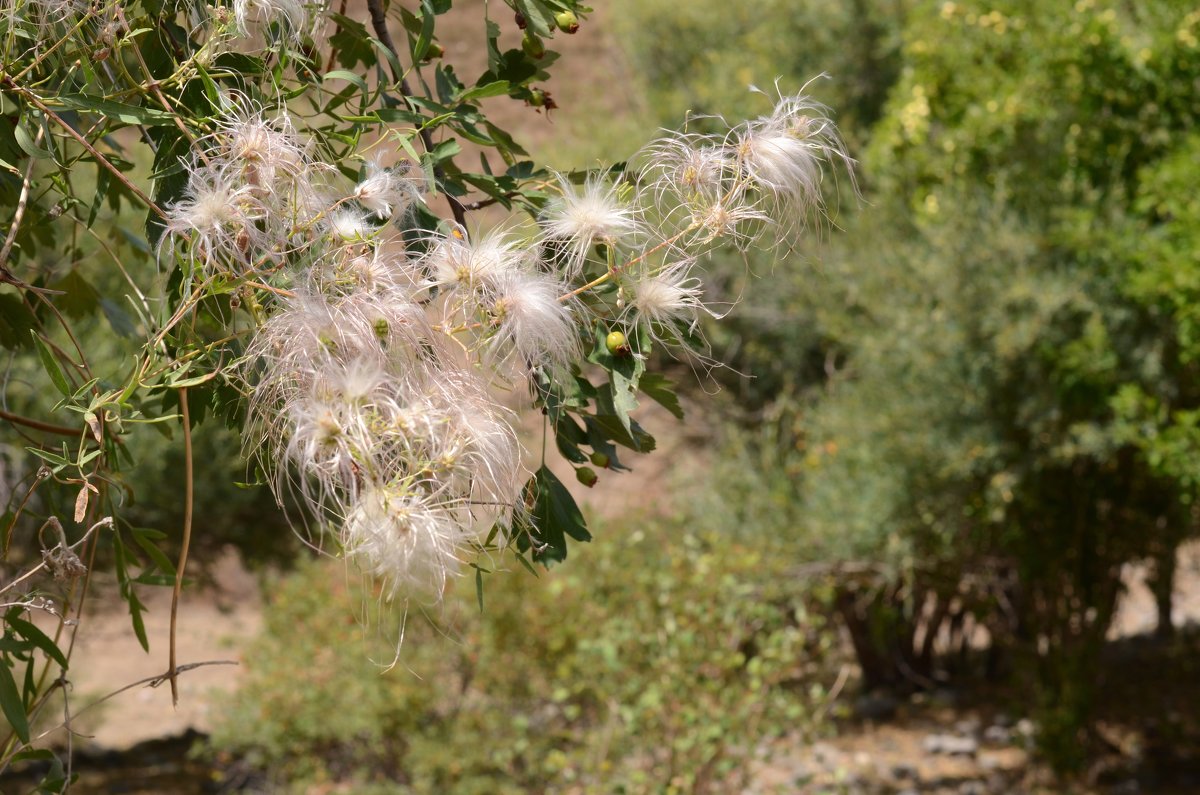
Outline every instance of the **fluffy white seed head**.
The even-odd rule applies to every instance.
[[[599,175],[589,176],[582,187],[576,187],[563,175],[558,176],[560,195],[549,202],[541,219],[542,229],[545,239],[553,245],[563,246],[565,250],[565,269],[568,276],[578,273],[593,247],[600,242],[612,245],[633,242],[642,230],[641,213],[636,203],[625,200],[621,194],[629,188]]]
[[[352,208],[344,207],[334,211],[329,217],[329,227],[335,239],[348,243],[363,242],[369,240],[376,230],[368,221],[366,216],[363,212]]]
[[[431,282],[443,289],[469,290],[482,295],[491,295],[507,276],[522,269],[529,255],[509,231],[498,229],[470,240],[462,230],[457,229],[448,234],[435,238],[423,260]]]
[[[768,209],[785,231],[804,225],[809,215],[824,208],[821,186],[826,165],[845,166],[853,187],[853,160],[849,157],[833,122],[828,119],[826,107],[805,96],[791,96],[780,99],[771,115],[744,124],[735,133],[735,145],[739,161],[764,196]]]
[[[494,335],[488,347],[496,359],[507,360],[515,357],[517,366],[525,371],[545,368],[553,372],[563,368],[577,351],[578,333],[570,303],[559,299],[567,290],[561,281],[549,275],[531,271],[513,271],[498,280],[490,308],[491,321]]]
[[[237,184],[226,174],[216,168],[201,166],[192,168],[182,199],[167,208],[166,233],[177,242],[190,241],[192,253],[210,267],[219,267],[218,263],[246,263],[260,244],[262,235],[255,223],[265,216],[265,211],[246,186]]]
[[[349,557],[383,583],[389,598],[399,593],[415,593],[440,598],[448,578],[458,572],[470,535],[464,531],[455,513],[432,503],[420,493],[419,489],[405,479],[391,483],[371,486],[358,498],[346,516],[342,530],[344,546]]]
[[[730,148],[711,142],[707,136],[675,133],[666,136],[645,147],[639,157],[643,164],[643,177],[651,187],[651,192],[659,207],[669,212],[680,206],[690,208],[698,202],[709,202],[711,197],[720,197],[732,188],[731,177],[735,175],[734,154]]]
[[[228,169],[238,171],[247,184],[257,187],[265,194],[282,197],[291,193],[292,183],[300,179],[311,180],[313,170],[318,168],[311,158],[286,117],[268,119],[262,110],[249,101],[231,96],[227,111],[219,121],[220,129],[216,135],[220,144],[220,152]]]
[[[693,330],[698,320],[698,312],[706,310],[703,301],[703,285],[699,278],[693,276],[694,260],[684,260],[655,271],[636,274],[629,284],[631,295],[629,308],[636,318],[649,324],[652,331],[655,326],[669,327],[681,322]]]
[[[408,169],[405,165],[392,169],[385,168],[371,160],[367,165],[365,178],[356,185],[353,196],[365,208],[381,220],[391,218],[394,214],[402,211],[419,196],[416,183],[405,173]]]
[[[298,38],[308,25],[308,12],[302,0],[234,0],[233,11],[235,29],[240,36],[248,37],[257,32],[262,32],[272,24],[278,24],[283,34],[291,38]]]

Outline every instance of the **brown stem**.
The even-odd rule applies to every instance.
[[[49,433],[70,436],[78,436],[83,428],[72,428],[45,422],[16,414],[0,409],[0,419],[19,425]]]
[[[399,60],[399,52],[388,30],[386,15],[383,5],[383,0],[366,0],[373,28],[380,42]],[[442,189],[457,224],[466,230],[465,211],[462,202]],[[419,133],[425,151],[430,152],[435,148],[430,130],[422,128]],[[401,74],[393,74],[398,80],[401,94],[407,99],[413,95],[406,78]],[[436,183],[444,189],[445,173],[440,165],[434,165],[433,170]]]
[[[192,446],[187,388],[180,388],[179,395],[182,419],[185,461],[185,488],[183,534],[182,545],[178,562],[171,606],[169,644],[169,665],[167,675],[170,682],[173,706],[178,704],[176,640],[177,614],[191,537],[193,506],[193,465]]]

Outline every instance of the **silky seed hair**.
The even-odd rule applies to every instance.
[[[370,159],[352,184],[304,143],[286,120],[236,98],[208,142],[213,158],[190,169],[188,190],[169,211],[173,254],[249,278],[275,276],[289,288],[266,304],[242,368],[250,395],[246,450],[260,462],[280,503],[298,500],[307,516],[330,530],[345,556],[382,582],[386,597],[436,599],[471,556],[482,553],[489,529],[525,511],[522,485],[527,477],[511,414],[497,394],[529,378],[565,379],[593,340],[597,323],[668,348],[697,333],[703,315],[720,316],[705,303],[700,258],[718,245],[781,242],[822,211],[821,186],[830,166],[851,164],[822,108],[804,97],[784,97],[769,115],[713,135],[670,132],[643,149],[624,178],[594,173],[579,186],[556,174],[535,227],[503,226],[471,234],[457,226],[405,236],[405,209],[422,198],[401,157],[392,168]],[[599,284],[611,285],[602,296],[589,292]],[[285,15],[282,6],[254,6]]]

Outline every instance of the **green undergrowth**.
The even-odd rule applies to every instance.
[[[598,528],[604,542],[537,578],[519,570],[484,582],[482,616],[471,576],[458,580],[443,606],[427,612],[410,606],[397,665],[385,671],[395,649],[352,617],[371,601],[336,562],[312,562],[267,583],[268,604],[263,634],[245,656],[243,687],[218,713],[224,716],[212,738],[212,752],[222,757],[240,757],[261,772],[269,791],[301,790],[323,782],[349,783],[358,791],[409,793],[652,792],[724,791],[741,784],[757,746],[784,732],[818,732],[813,716],[824,704],[833,635],[824,617],[783,575],[782,563],[747,546],[697,534],[676,523],[623,521]],[[380,626],[398,623],[402,609],[385,610]]]

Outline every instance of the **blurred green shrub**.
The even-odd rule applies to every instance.
[[[265,631],[246,657],[247,677],[211,740],[216,751],[243,755],[281,788],[325,780],[352,780],[381,792],[530,793],[579,787],[582,791],[643,792],[725,792],[739,783],[758,744],[776,733],[814,730],[813,712],[833,678],[824,668],[833,639],[827,620],[796,594],[783,568],[791,562],[675,525],[627,521],[600,530],[608,538],[583,565],[561,566],[541,576],[484,577],[485,613],[480,617],[470,578],[456,582],[458,591],[434,617],[411,608],[398,665],[386,673],[367,659],[389,661],[391,651],[347,617],[375,598],[346,581],[338,564],[312,563],[270,583]]]
[[[843,222],[816,266],[777,268],[739,310],[745,334],[717,339],[737,348],[739,370],[775,375],[751,386],[749,426],[775,414],[780,419],[734,445],[736,465],[716,467],[713,491],[732,483],[724,513],[797,538],[797,555],[875,565],[889,576],[871,595],[848,582],[846,621],[876,657],[862,660],[866,680],[910,684],[929,679],[916,625],[965,604],[1040,688],[1042,748],[1058,769],[1077,768],[1086,758],[1096,659],[1121,589],[1120,567],[1129,560],[1154,558],[1161,614],[1169,615],[1174,548],[1195,531],[1200,414],[1197,362],[1197,205],[1200,12],[1174,0],[1128,4],[1090,0],[1061,4],[1006,0],[925,4],[869,17],[884,30],[890,68],[877,114],[857,112],[846,137],[862,145],[868,207]],[[742,59],[772,37],[755,29],[758,6],[723,17],[737,22],[726,35]],[[725,57],[680,46],[686,67],[663,55],[660,69],[704,74],[704,59]],[[817,43],[860,3],[828,10],[829,27],[806,21]],[[743,503],[759,488],[785,509],[773,515]],[[693,41],[692,15],[680,12],[679,41]],[[866,638],[898,614],[908,628]]]

